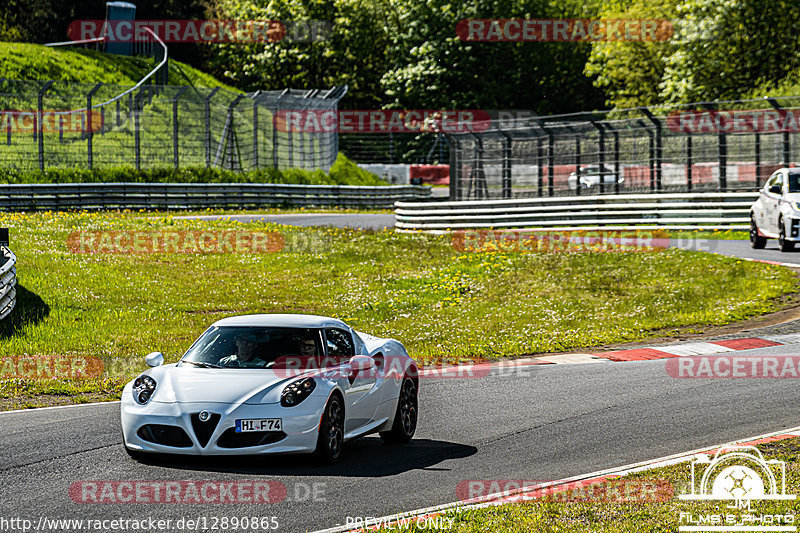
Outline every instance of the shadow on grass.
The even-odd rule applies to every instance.
[[[17,334],[26,326],[38,323],[50,314],[50,308],[41,297],[25,288],[25,287],[17,283],[16,290],[16,306],[9,316],[0,322],[0,339],[8,338]]]
[[[138,459],[142,464],[185,470],[262,475],[359,477],[383,477],[417,469],[449,470],[449,467],[434,468],[440,463],[450,459],[460,459],[475,455],[477,447],[455,443],[426,439],[414,439],[406,444],[386,444],[378,437],[364,437],[345,444],[341,461],[334,465],[323,465],[314,455],[306,455],[202,457],[155,455]]]

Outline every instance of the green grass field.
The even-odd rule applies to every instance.
[[[691,469],[688,461],[673,466],[646,471],[614,480],[605,487],[606,491],[588,486],[546,496],[540,500],[533,500],[482,509],[447,513],[443,516],[452,526],[448,531],[459,533],[489,532],[494,533],[550,532],[581,533],[588,531],[610,533],[676,532],[679,526],[696,526],[700,516],[721,515],[725,521],[727,515],[736,516],[739,521],[742,515],[761,516],[766,515],[786,517],[791,521],[764,523],[774,525],[796,525],[796,515],[800,510],[798,500],[778,501],[752,501],[752,511],[728,509],[728,502],[696,502],[679,500],[678,495],[691,492]],[[800,490],[800,438],[786,440],[757,445],[765,460],[780,460],[786,463],[786,494],[797,494]],[[604,495],[621,493],[627,481],[632,481],[630,494],[636,494],[636,487],[648,486],[663,489],[656,497],[647,497],[636,500],[635,496],[629,501],[608,501]],[[429,530],[411,523],[403,531],[418,533]],[[762,524],[750,521],[749,526]]]
[[[29,43],[0,42],[0,78],[15,80],[33,80],[46,81],[51,80],[67,82],[93,84],[99,82],[114,85],[134,85],[154,67],[153,59],[109,54],[70,46],[50,47]],[[170,60],[169,85],[188,85],[211,88],[219,87],[235,93],[242,92],[217,80],[212,76],[183,63]]]
[[[18,256],[19,306],[0,326],[0,359],[26,355],[98,357],[105,362],[106,372],[101,378],[85,380],[34,380],[8,376],[0,381],[0,396],[5,407],[115,397],[125,381],[144,368],[142,356],[159,349],[173,362],[208,325],[219,318],[242,313],[275,312],[310,313],[340,317],[361,331],[402,340],[412,356],[424,363],[493,359],[603,345],[675,332],[682,327],[725,323],[775,310],[777,297],[798,290],[797,278],[786,268],[699,253],[670,250],[657,252],[459,253],[448,237],[350,230],[289,228],[272,224],[185,220],[139,213],[62,213],[0,214],[0,226],[11,227],[12,248]],[[277,253],[158,253],[154,254],[72,253],[66,243],[72,232],[172,232],[185,230],[278,232],[286,245]]]

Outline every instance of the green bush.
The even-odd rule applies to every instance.
[[[0,168],[0,183],[17,184],[48,183],[107,183],[124,182],[147,183],[265,183],[327,185],[331,184],[344,185],[364,185],[373,186],[387,184],[377,176],[362,169],[340,153],[329,173],[319,170],[309,170],[294,168],[280,170],[272,168],[241,172],[216,168],[190,167],[175,169],[171,167],[160,167],[137,170],[131,167],[114,167],[94,169],[54,168],[43,170],[24,170]]]

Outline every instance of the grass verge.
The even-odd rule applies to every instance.
[[[649,470],[614,480],[599,488],[585,487],[545,496],[542,500],[534,500],[474,510],[447,513],[443,515],[452,525],[448,531],[460,533],[490,532],[495,533],[536,531],[541,532],[657,532],[678,531],[679,526],[696,526],[701,516],[721,515],[723,522],[717,526],[725,526],[726,515],[735,516],[738,522],[745,515],[757,516],[774,515],[790,516],[792,525],[796,524],[794,515],[800,511],[798,500],[780,501],[751,501],[751,511],[727,509],[727,502],[710,501],[704,502],[680,500],[677,495],[691,493],[691,468],[688,461],[671,466]],[[786,463],[786,494],[800,493],[800,437],[756,445],[765,460],[778,460]],[[655,498],[630,498],[628,502],[612,501],[611,494],[621,494],[620,487],[642,487],[645,483],[660,487],[672,487]],[[411,523],[403,531],[418,532],[427,530]],[[616,493],[609,492],[608,487],[619,489]],[[750,526],[762,524],[744,521]],[[777,521],[770,525],[783,525]]]
[[[25,379],[0,366],[0,397],[5,407],[35,405],[38,397],[75,399],[87,395],[113,395],[143,368],[142,355],[158,349],[174,362],[210,323],[233,314],[267,312],[300,312],[340,317],[361,331],[399,339],[423,363],[487,360],[640,340],[687,326],[724,324],[775,310],[778,297],[798,290],[797,277],[786,268],[713,255],[669,249],[655,252],[601,252],[561,250],[557,253],[459,252],[448,237],[324,228],[294,228],[258,222],[245,224],[225,220],[203,221],[129,213],[60,213],[0,214],[0,226],[11,227],[12,248],[18,257],[19,305],[10,318],[0,323],[0,362],[23,356],[88,356],[103,359],[107,372],[97,379]],[[199,253],[189,245],[163,253],[73,253],[66,245],[71,234],[113,235],[143,232],[148,236],[187,231],[234,231],[278,234],[284,245],[278,253]]]

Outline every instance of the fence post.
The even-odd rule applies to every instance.
[[[188,86],[182,86],[177,92],[173,98],[172,102],[173,106],[173,130],[172,134],[173,146],[173,159],[174,167],[177,171],[179,167],[179,154],[178,141],[179,131],[178,104],[180,96],[188,89]]]
[[[552,131],[547,128],[542,120],[535,120],[536,124],[547,134],[548,138],[547,154],[548,174],[548,196],[554,196],[554,146],[555,140]]]
[[[693,167],[692,138],[691,134],[687,134],[686,139],[686,146],[687,172],[686,176],[687,180],[687,187],[688,191],[691,191],[693,186]]]
[[[253,169],[257,169],[259,165],[258,148],[258,110],[260,90],[258,90],[252,95],[253,103],[253,131],[252,148],[253,152],[252,161]]]
[[[281,109],[281,99],[288,93],[289,89],[287,88],[277,97],[275,107],[273,114],[272,141],[272,146],[273,168],[277,169],[279,167],[278,140],[278,132],[276,116],[279,116]],[[284,119],[285,128],[287,131],[287,139],[289,136],[288,129],[288,125]]]
[[[541,198],[543,191],[543,176],[544,174],[542,169],[544,162],[544,151],[543,138],[537,136],[537,196]]]
[[[459,184],[458,163],[457,158],[459,148],[457,139],[448,134],[447,137],[450,145],[449,162],[450,185],[449,186],[449,201],[457,201],[459,198],[458,190]]]
[[[140,149],[140,119],[139,108],[141,104],[141,91],[138,91],[133,101],[133,105],[132,109],[134,121],[134,134],[135,166],[136,170],[140,170],[141,166]]]
[[[662,131],[662,126],[661,121],[656,118],[647,108],[640,108],[647,117],[654,125],[654,148],[651,152],[651,158],[653,161],[651,168],[654,166],[655,174],[655,190],[662,191],[662,164],[663,154]],[[651,184],[651,191],[653,188]]]
[[[604,178],[605,174],[605,131],[603,125],[594,120],[591,120],[592,125],[598,130],[598,160],[600,176],[599,186],[601,195],[605,192],[605,182]],[[615,175],[615,181],[617,179]]]
[[[791,161],[790,138],[790,134],[788,130],[783,132],[782,147],[782,158],[783,160],[781,166],[787,167]],[[776,99],[771,97],[764,97],[773,108],[781,114],[785,113],[782,107],[778,103]]]
[[[103,83],[97,83],[90,91],[87,95],[87,118],[86,122],[87,128],[87,164],[90,171],[93,167],[93,148],[92,144],[93,138],[93,125],[92,98],[97,91],[102,87]]]
[[[506,133],[501,131],[500,133],[504,136],[503,145],[502,177],[502,198],[507,199],[512,197],[512,191],[511,168],[512,163],[511,159],[512,153],[512,138]]]
[[[38,161],[40,170],[44,170],[44,154],[43,131],[43,98],[45,93],[53,84],[55,80],[50,80],[39,90],[37,97],[37,123],[36,128],[38,135]]]
[[[761,186],[761,144],[760,133],[756,131],[754,140],[755,148],[755,177],[756,185],[759,189]]]
[[[575,139],[575,154],[576,192],[577,197],[581,195],[581,184],[580,180],[581,174],[581,148],[580,135],[577,135]]]
[[[619,132],[615,130],[613,131],[614,145],[614,173],[616,177],[615,186],[615,192],[617,195],[620,191],[620,176],[621,178],[620,169],[620,151]]]
[[[205,152],[206,168],[210,168],[211,158],[211,150],[210,111],[210,102],[212,97],[218,92],[220,88],[216,86],[204,100],[205,126],[204,146]]]

